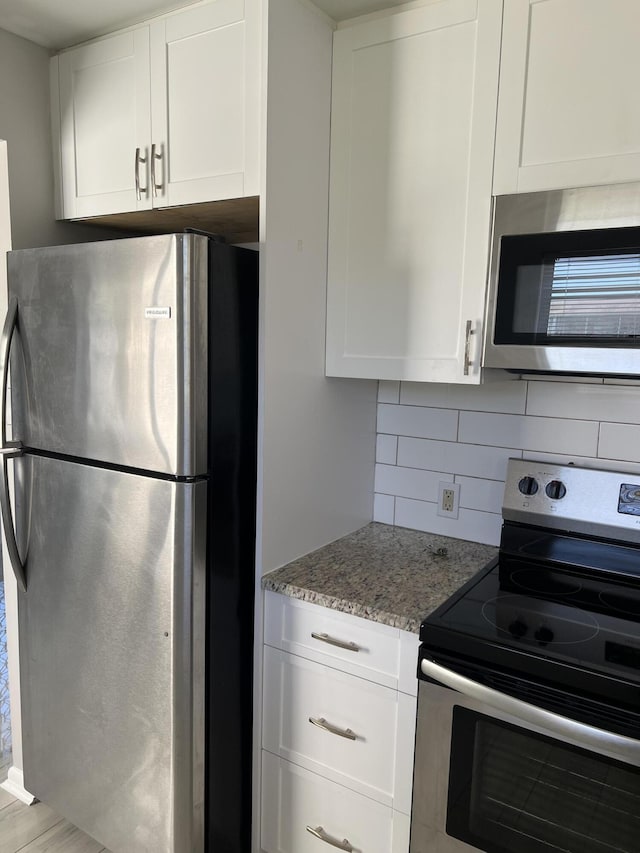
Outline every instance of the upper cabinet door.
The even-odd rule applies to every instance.
[[[59,174],[62,201],[59,216],[66,219],[259,195],[260,38],[260,0],[219,0],[152,20],[147,24],[62,53],[52,60],[52,119],[55,150],[60,143]]]
[[[215,0],[217,2],[172,15],[151,24],[152,109],[153,179],[154,206],[165,206],[232,198],[258,194],[259,40],[259,9],[255,0]]]
[[[640,52],[637,47],[640,30],[640,7],[637,0],[509,0],[505,3],[496,148],[494,192],[500,194],[639,180],[640,176],[640,112],[637,108],[637,82],[640,77]]]
[[[63,53],[57,58],[60,90],[60,109],[61,169],[63,218],[71,218],[148,208],[152,205],[148,174],[150,129],[149,74],[149,29],[142,27]],[[136,162],[136,148],[140,149],[140,162]],[[139,185],[136,190],[136,171]]]
[[[444,0],[338,30],[334,38],[328,277],[327,374],[332,376],[477,383],[480,378],[479,362],[486,282],[502,6],[501,0]]]

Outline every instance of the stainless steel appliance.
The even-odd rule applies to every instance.
[[[640,475],[510,459],[503,507],[504,520],[499,555],[422,623],[420,637],[418,711],[410,852],[416,853],[464,853],[478,850],[487,853],[613,853],[637,853],[640,835]]]
[[[495,202],[483,366],[523,372],[554,372],[575,374],[628,376],[640,374],[640,183],[631,183],[496,197]]]
[[[257,265],[255,252],[230,247],[200,234],[185,233],[11,252],[8,257],[9,309],[2,335],[2,504],[4,529],[18,586],[24,780],[29,791],[115,853],[193,853],[249,850],[251,821],[251,721],[256,435]],[[10,361],[13,438],[7,439],[5,402]],[[8,469],[12,464],[15,482],[14,513],[9,503]]]

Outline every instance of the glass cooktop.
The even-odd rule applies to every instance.
[[[425,648],[455,654],[508,668],[515,673],[535,673],[556,682],[569,678],[585,683],[585,673],[634,686],[635,702],[640,702],[640,548],[633,546],[596,542],[537,531],[515,529],[515,538],[509,539],[509,528],[502,544],[509,547],[423,622],[420,636]],[[601,693],[609,688],[600,683],[592,692]]]

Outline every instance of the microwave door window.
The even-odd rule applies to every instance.
[[[631,254],[596,255],[584,257],[562,257],[555,260],[550,298],[548,334],[552,336],[587,336],[623,338],[640,335],[640,252]]]
[[[513,329],[518,334],[534,334],[538,336],[546,336],[549,332],[549,320],[553,282],[554,260],[535,264],[525,264],[518,267],[516,272]]]
[[[576,232],[502,237],[496,320],[495,344],[505,344],[602,345],[638,346],[640,339],[640,229],[616,229],[603,235],[599,232]]]

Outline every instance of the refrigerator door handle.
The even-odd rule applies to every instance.
[[[16,297],[11,297],[8,304],[8,308],[0,339],[0,357],[2,377],[2,383],[0,421],[1,451],[14,450],[21,447],[21,441],[7,441],[6,430],[7,398],[9,362],[10,351],[13,334],[17,326],[18,314],[18,303]]]
[[[20,557],[18,549],[10,502],[7,459],[21,455],[22,451],[14,449],[9,454],[8,449],[3,449],[2,458],[2,485],[0,489],[0,506],[2,514],[2,520],[8,552],[12,568],[19,588],[25,594],[27,590],[25,567]]]
[[[2,367],[2,382],[0,412],[0,430],[1,442],[0,453],[2,457],[2,483],[0,487],[0,506],[5,537],[10,560],[17,584],[22,592],[26,592],[26,583],[25,568],[19,554],[10,502],[7,459],[22,455],[21,445],[20,441],[8,441],[6,434],[6,410],[9,358],[12,337],[17,325],[17,299],[13,296],[9,301],[8,309],[0,340],[0,356]]]

